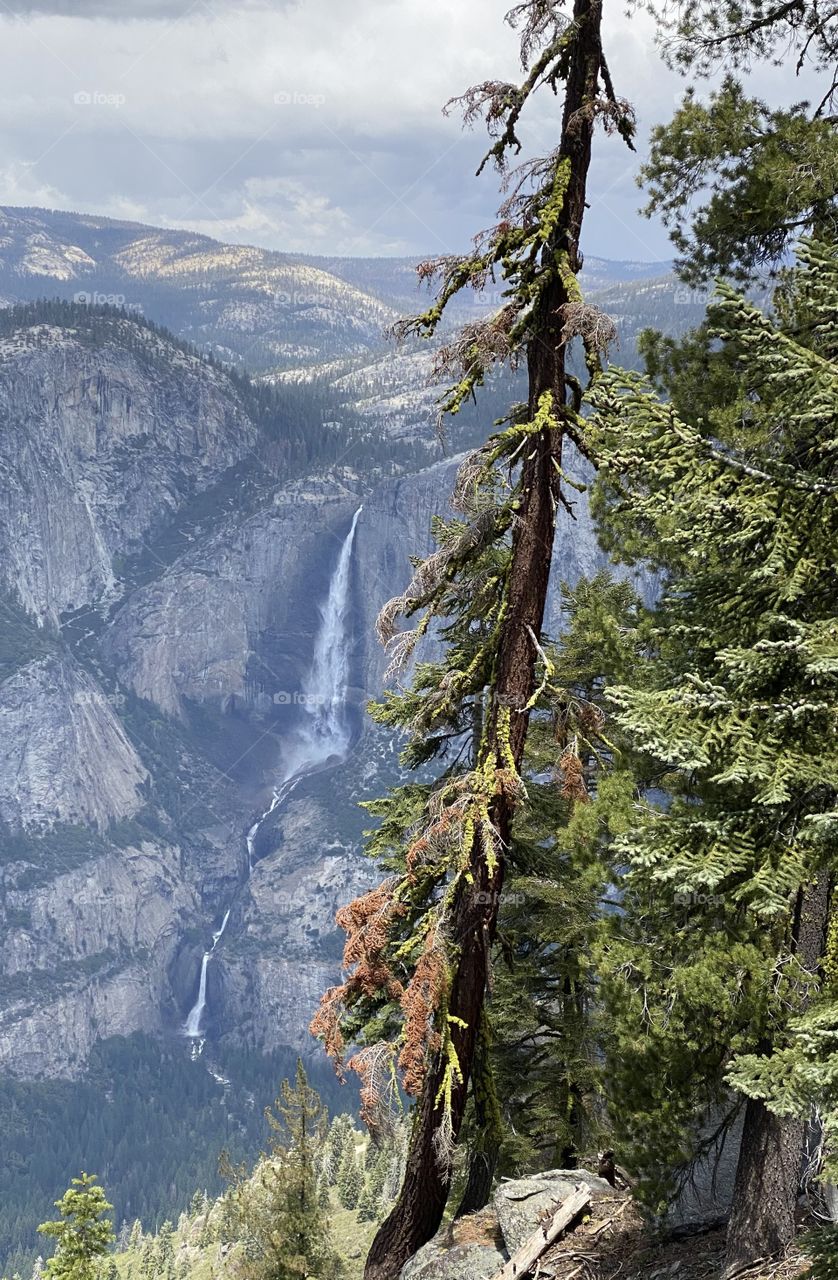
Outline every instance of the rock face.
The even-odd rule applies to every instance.
[[[449,1245],[432,1241],[421,1249],[401,1271],[401,1280],[491,1280],[507,1261],[506,1255],[490,1244],[468,1243]]]
[[[0,1009],[0,1071],[23,1077],[78,1074],[97,1039],[137,1031],[160,1032],[165,1005],[174,999],[167,976],[185,929],[199,920],[200,902],[184,879],[179,848],[159,839],[118,846],[97,840],[85,848],[71,832],[57,832],[52,842],[21,850],[15,861],[5,861],[0,876],[5,918],[4,945],[0,959],[2,1002]]]
[[[359,621],[358,629],[363,641],[363,687],[368,696],[375,697],[380,693],[388,661],[387,655],[375,639],[375,621],[380,610],[388,600],[404,591],[412,575],[410,556],[426,556],[433,548],[430,526],[433,515],[450,515],[449,500],[460,459],[452,459],[379,487],[365,501],[356,536]],[[427,657],[428,646],[422,652]]]
[[[344,938],[333,923],[337,908],[372,886],[377,879],[374,868],[357,854],[359,821],[353,830],[341,830],[336,810],[348,810],[351,803],[345,790],[345,774],[352,771],[352,762],[333,773],[303,783],[285,807],[271,835],[276,849],[257,864],[241,895],[236,927],[221,960],[223,1022],[218,1028],[221,1033],[265,1051],[291,1044],[298,1052],[311,1053],[313,1045],[307,1029],[323,992],[336,981]]]
[[[105,334],[98,336],[43,324],[22,328],[0,341],[0,498],[0,564],[4,582],[31,616],[56,623],[60,614],[118,592],[113,558],[133,552],[193,494],[208,488],[255,443],[255,430],[223,376],[146,329],[113,318]]]
[[[494,1197],[494,1208],[507,1250],[512,1254],[534,1233],[543,1217],[552,1212],[582,1184],[590,1188],[593,1196],[614,1196],[614,1190],[608,1182],[584,1169],[548,1171],[528,1178],[500,1183]]]
[[[620,1196],[606,1181],[584,1169],[546,1171],[526,1178],[503,1181],[496,1189],[492,1207],[454,1221],[419,1251],[402,1269],[401,1280],[491,1280],[523,1243],[537,1231],[542,1222],[582,1184],[590,1188],[593,1199]]]
[[[317,603],[327,589],[329,568],[360,500],[341,485],[325,483],[276,489],[271,507],[248,518],[229,520],[174,563],[153,582],[133,594],[117,614],[103,642],[104,651],[125,684],[169,714],[180,715],[184,698],[219,704],[234,697],[259,705],[260,699],[297,690],[311,657],[312,642],[318,624]]]
[[[48,829],[58,823],[89,824],[103,831],[111,820],[132,816],[142,805],[140,790],[148,775],[105,694],[95,681],[67,655],[44,657],[26,665],[0,685],[0,815],[11,831]]]
[[[320,995],[338,974],[343,937],[334,925],[335,909],[373,883],[375,871],[359,854],[365,818],[356,807],[396,778],[395,745],[363,724],[362,705],[381,692],[387,657],[373,637],[376,614],[410,580],[410,557],[429,552],[431,516],[446,513],[459,459],[384,480],[343,467],[293,480],[257,464],[243,486],[239,476],[274,445],[248,417],[237,384],[163,336],[126,318],[92,312],[71,322],[6,324],[0,344],[0,585],[19,624],[0,654],[0,897],[0,1070],[20,1075],[78,1074],[97,1038],[139,1030],[161,1034],[179,1030],[195,1000],[202,956],[228,910],[228,925],[208,967],[206,1032],[256,1050],[312,1046],[306,1030]],[[349,572],[349,605],[344,637],[354,745],[347,760],[303,781],[260,829],[250,877],[245,836],[267,809],[296,728],[329,583],[360,504]],[[592,531],[581,503],[579,526],[559,529],[556,584],[599,565]],[[87,272],[90,264],[70,255],[67,270]],[[559,618],[554,592],[548,625]]]

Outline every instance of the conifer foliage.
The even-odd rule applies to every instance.
[[[227,1165],[226,1172],[233,1184],[230,1194],[233,1238],[241,1242],[244,1254],[240,1273],[252,1280],[293,1280],[304,1277],[338,1280],[344,1270],[331,1242],[328,1214],[322,1207],[317,1181],[328,1127],[326,1111],[316,1091],[308,1083],[302,1062],[298,1062],[295,1082],[283,1081],[275,1107],[265,1112],[271,1134],[268,1152],[259,1160],[253,1172]]]
[[[654,650],[628,681],[609,690],[622,734],[658,768],[656,802],[646,802],[616,851],[628,866],[624,908],[605,945],[604,995],[612,1015],[609,1070],[612,1110],[629,1162],[645,1175],[651,1196],[667,1194],[660,1173],[685,1167],[744,1111],[744,1125],[728,1242],[729,1272],[783,1249],[792,1236],[806,1119],[815,1111],[825,1119],[827,1148],[835,1154],[838,1104],[834,1073],[838,1028],[834,914],[827,924],[838,859],[838,568],[838,251],[834,244],[806,243],[779,291],[771,318],[722,283],[711,311],[704,359],[727,362],[728,393],[696,418],[691,404],[664,402],[641,376],[615,370],[605,374],[592,391],[601,510],[606,509],[611,545],[658,563],[669,575],[663,598],[653,616]],[[675,385],[688,385],[679,366]]]
[[[372,851],[392,854],[393,877],[338,916],[348,933],[345,983],[328,993],[313,1027],[337,1058],[350,1040],[363,1043],[353,1062],[366,1073],[368,1102],[380,1096],[388,1078],[379,1050],[384,1043],[398,1060],[405,1089],[420,1097],[402,1193],[372,1246],[367,1265],[368,1280],[389,1280],[441,1222],[451,1182],[452,1150],[460,1132],[473,1073],[513,815],[526,796],[521,770],[529,720],[537,691],[550,682],[540,639],[558,505],[570,505],[562,454],[567,439],[586,453],[580,384],[566,368],[566,346],[580,336],[591,375],[614,329],[602,314],[584,302],[576,278],[592,138],[597,122],[632,143],[633,113],[615,92],[601,43],[601,0],[577,0],[566,15],[556,0],[524,0],[507,17],[521,33],[522,83],[483,82],[457,101],[467,123],[483,118],[493,141],[485,160],[502,172],[507,193],[497,226],[477,237],[473,252],[426,263],[421,275],[439,286],[429,311],[400,327],[402,333],[429,337],[437,331],[448,303],[461,290],[501,284],[503,304],[487,321],[469,325],[443,348],[438,367],[456,379],[440,408],[454,414],[475,394],[493,365],[526,361],[529,378],[528,404],[513,408],[505,425],[465,463],[453,499],[461,519],[436,526],[439,550],[417,568],[408,589],[381,614],[380,633],[399,669],[434,619],[443,622],[449,643],[441,665],[418,671],[414,690],[390,700],[381,717],[410,733],[409,761],[455,753],[436,785],[404,788],[381,807],[383,825]],[[521,149],[521,117],[532,95],[541,88],[565,97],[555,150],[509,168]],[[419,616],[411,632],[397,631],[398,616]],[[457,752],[456,738],[467,731],[471,751]]]
[[[112,1222],[105,1216],[112,1208],[95,1176],[82,1172],[81,1177],[73,1179],[70,1187],[56,1204],[60,1217],[56,1220],[42,1224],[38,1229],[41,1234],[53,1238],[56,1242],[55,1255],[46,1263],[46,1274],[56,1280],[97,1280],[100,1262],[114,1238]]]
[[[782,0],[775,4],[754,0],[644,0],[657,22],[659,43],[670,66],[703,79],[723,69],[725,76],[706,102],[691,85],[671,121],[652,129],[650,154],[639,175],[650,196],[646,214],[663,217],[680,257],[676,264],[680,277],[698,282],[721,272],[752,285],[761,268],[775,270],[802,234],[834,239],[838,225],[838,136],[835,109],[838,98],[838,13],[829,0]],[[799,98],[792,106],[776,108],[748,94],[740,74],[761,61],[782,63],[790,75],[807,73]]]

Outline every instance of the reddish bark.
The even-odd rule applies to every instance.
[[[488,741],[495,744],[499,764],[504,762],[497,743],[498,708],[511,708],[510,745],[517,768],[521,767],[528,728],[527,704],[534,691],[537,654],[533,639],[541,633],[552,559],[559,472],[564,432],[561,425],[534,438],[522,470],[522,500],[514,530],[508,585],[508,606],[499,642],[495,687],[496,703],[488,718]],[[442,1119],[442,1106],[437,1102],[446,1064],[436,1060],[429,1068],[417,1109],[405,1175],[398,1201],[376,1235],[367,1259],[365,1280],[396,1280],[407,1260],[437,1233],[450,1189],[450,1172],[437,1158],[434,1139]],[[461,1021],[452,1025],[452,1038],[463,1076],[452,1095],[451,1120],[455,1139],[462,1123],[487,981],[490,951],[495,935],[499,899],[505,875],[502,857],[491,871],[477,840],[470,855],[473,884],[460,888],[453,907],[450,933],[458,958],[449,998],[449,1013]],[[579,269],[578,243],[583,217],[594,120],[593,105],[602,68],[601,0],[575,0],[573,20],[579,27],[569,60],[560,154],[570,159],[570,176],[562,210],[545,255],[566,254],[571,273]],[[544,391],[551,392],[560,415],[569,398],[562,333],[561,307],[569,301],[568,282],[557,274],[545,291],[528,348],[529,406],[533,418]],[[495,800],[491,817],[505,848],[508,844],[513,814],[513,801],[502,795]]]

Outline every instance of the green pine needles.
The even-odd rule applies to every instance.
[[[607,372],[592,390],[593,432],[600,463],[598,510],[607,513],[610,543],[633,559],[644,555],[666,571],[666,588],[652,617],[654,649],[629,679],[608,690],[621,733],[658,772],[655,797],[638,804],[635,824],[618,842],[616,854],[626,865],[624,914],[613,919],[601,945],[605,1002],[613,1014],[608,1056],[612,1111],[627,1158],[644,1176],[653,1203],[670,1196],[676,1172],[723,1135],[740,1099],[760,1100],[774,1117],[822,1114],[832,1155],[838,1118],[838,1009],[833,962],[825,961],[828,906],[838,858],[838,569],[838,252],[833,244],[807,242],[781,285],[772,319],[722,284],[711,310],[705,358],[725,361],[733,392],[692,422],[689,405],[661,401],[645,378],[619,371]]]
[[[70,1187],[56,1204],[60,1219],[42,1224],[38,1229],[41,1234],[53,1238],[56,1242],[55,1254],[46,1264],[46,1274],[54,1280],[97,1280],[101,1261],[114,1239],[112,1223],[105,1215],[113,1209],[95,1176],[83,1172],[80,1178],[73,1179]]]

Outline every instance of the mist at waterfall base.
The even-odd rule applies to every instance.
[[[320,623],[315,638],[310,666],[304,679],[299,699],[300,717],[284,747],[281,774],[274,788],[270,805],[249,830],[246,837],[248,878],[253,869],[255,843],[261,826],[283,804],[306,775],[340,763],[346,757],[353,736],[347,709],[349,673],[349,626],[351,607],[351,582],[352,554],[358,521],[363,508],[359,506],[341,546],[324,604],[320,608]],[[193,1057],[199,1056],[203,1047],[202,1026],[207,1000],[207,981],[209,964],[226,930],[232,909],[230,905],[226,910],[219,928],[212,936],[212,944],[203,954],[199,976],[197,997],[183,1027],[183,1034],[193,1041]]]

